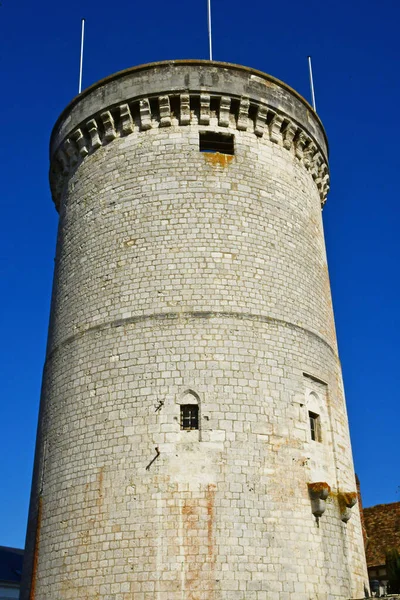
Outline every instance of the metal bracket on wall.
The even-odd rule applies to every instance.
[[[151,465],[153,464],[160,454],[159,448],[157,447],[155,447],[156,453],[156,455],[150,462],[146,467],[147,472],[149,470],[150,470]]]

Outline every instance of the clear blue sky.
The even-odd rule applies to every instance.
[[[324,217],[338,337],[344,376],[356,469],[361,481],[365,506],[400,500],[399,445],[399,263],[399,127],[398,106],[400,94],[399,43],[400,4],[394,0],[316,0],[284,2],[213,0],[214,59],[255,67],[282,79],[309,99],[306,55],[313,57],[318,112],[326,128],[330,144],[331,189]],[[179,58],[208,58],[206,0],[134,2],[125,0],[113,3],[96,0],[43,1],[2,0],[0,7],[0,53],[1,93],[0,166],[1,170],[0,277],[1,360],[0,451],[0,545],[23,546],[25,534],[41,378],[46,342],[57,221],[48,186],[48,142],[53,123],[77,91],[81,16],[87,19],[84,71],[84,87],[116,71],[145,62]]]

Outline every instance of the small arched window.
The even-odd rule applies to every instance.
[[[309,411],[309,420],[310,428],[311,440],[319,442],[323,441],[322,440],[321,431],[320,416],[316,413]]]
[[[321,424],[321,420],[319,412],[320,401],[319,396],[314,392],[310,392],[308,400],[308,407],[313,410],[308,411],[309,422],[311,441],[322,442]],[[318,410],[318,413],[313,411]]]
[[[193,391],[189,390],[185,392],[180,402],[180,426],[181,430],[191,431],[194,430],[199,430],[199,397]]]

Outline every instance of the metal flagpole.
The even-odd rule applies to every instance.
[[[82,18],[81,29],[81,39],[80,60],[80,64],[79,81],[79,85],[78,92],[80,95],[82,88],[82,80],[83,62],[83,58],[84,38],[85,20],[86,19]]]
[[[311,60],[311,56],[308,56],[309,72],[310,82],[312,101],[312,102],[314,110],[315,112],[316,110],[315,94],[314,89],[313,76]]]
[[[212,40],[211,21],[211,0],[207,0],[208,16],[208,27],[209,47],[209,60],[212,61]]]

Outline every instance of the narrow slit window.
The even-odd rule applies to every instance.
[[[189,431],[192,430],[199,430],[199,409],[198,405],[194,404],[188,404],[186,405],[181,405],[180,410],[181,425],[181,429]]]
[[[214,153],[218,152],[222,154],[234,155],[234,136],[231,134],[227,134],[211,132],[199,132],[199,146],[200,152]]]
[[[309,416],[310,430],[311,438],[313,441],[322,442],[321,433],[320,416],[317,414],[312,412],[308,412]]]

